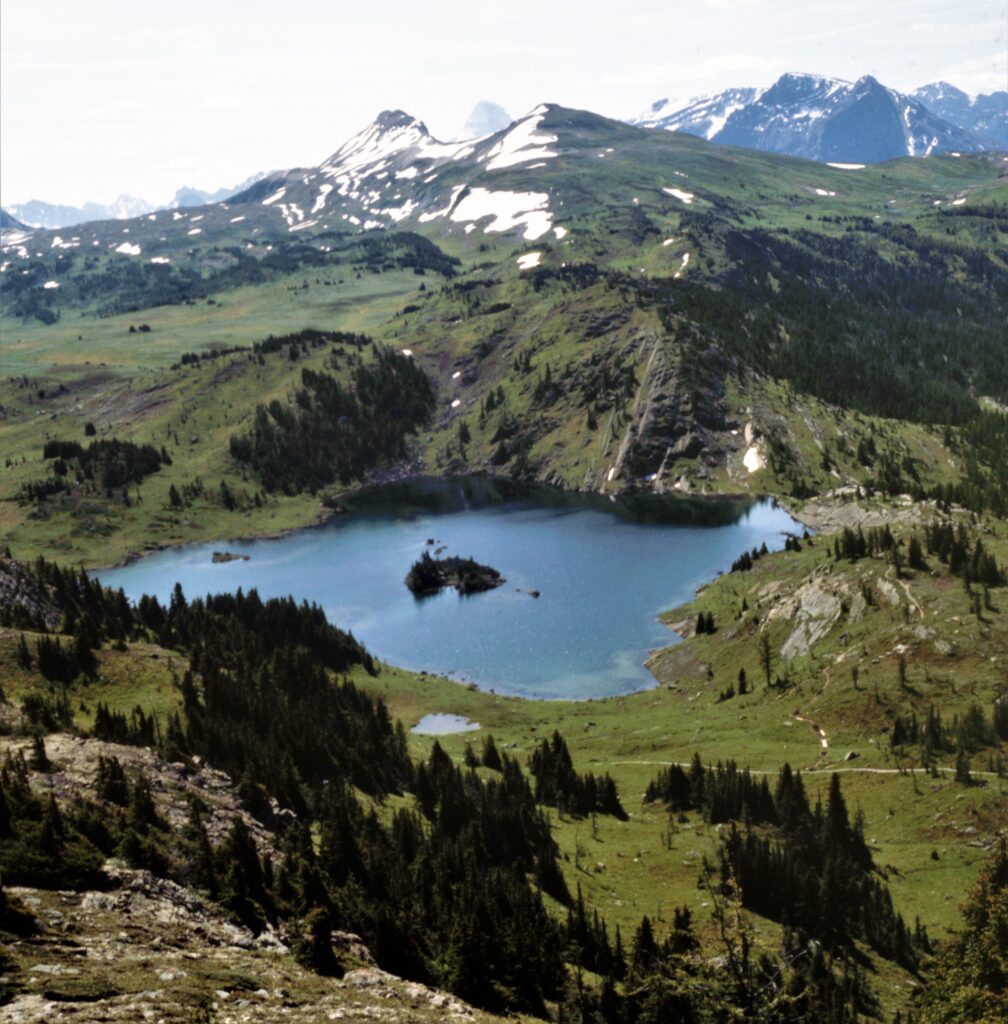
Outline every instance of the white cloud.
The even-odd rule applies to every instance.
[[[1004,50],[999,50],[980,57],[968,58],[943,67],[934,77],[951,83],[972,95],[979,93],[1008,89],[1008,56]]]
[[[147,104],[134,98],[124,97],[100,105],[86,112],[86,116],[103,119],[112,119],[117,120],[128,117],[130,115],[142,113],[149,109]]]
[[[203,102],[204,109],[211,110],[234,110],[248,105],[250,99],[231,95],[220,95],[218,96],[208,96]]]
[[[720,55],[693,62],[681,61],[645,64],[628,67],[603,75],[601,80],[604,85],[618,85],[663,86],[669,84],[686,84],[695,91],[701,91],[705,83],[716,80],[720,82],[727,76],[733,76],[739,85],[761,84],[754,81],[757,76],[761,81],[772,77],[784,69],[781,60],[760,57],[753,54],[733,53]]]
[[[923,35],[933,35],[947,32],[953,30],[953,26],[947,22],[918,21],[911,24],[909,29],[911,33]]]

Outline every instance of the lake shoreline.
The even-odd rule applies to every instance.
[[[210,544],[244,544],[281,539],[319,529],[359,514],[343,506],[363,495],[390,485],[426,482],[448,482],[472,479],[498,480],[510,485],[549,488],[563,495],[605,498],[611,500],[626,499],[645,495],[642,491],[604,492],[586,489],[576,489],[534,480],[529,481],[491,474],[441,475],[414,471],[371,480],[338,493],[333,498],[337,508],[321,507],[310,521],[298,525],[267,531],[224,536],[216,535],[200,539],[154,544],[139,551],[129,551],[116,562],[80,566],[88,575],[127,567],[149,556],[165,551],[184,550]],[[791,509],[781,497],[769,493],[718,492],[699,494],[646,494],[650,497],[670,502],[689,501],[700,503],[773,501],[804,527],[809,525],[800,519],[800,510]]]
[[[765,543],[775,550],[802,527],[779,502],[769,498],[728,501],[713,495],[623,501],[501,478],[427,477],[415,484],[395,484],[343,492],[339,512],[328,509],[312,525],[223,543],[215,540],[161,546],[95,575],[106,585],[123,588],[134,602],[149,593],[166,602],[176,581],[192,596],[256,588],[264,599],[290,596],[320,605],[332,623],[353,633],[385,664],[434,675],[483,692],[536,700],[594,700],[652,689],[660,682],[648,663],[655,653],[680,642],[661,617],[667,609],[687,602],[729,567],[740,551]],[[514,584],[466,599],[463,607],[434,598],[404,603],[389,589],[400,590],[407,561],[436,535],[443,516],[449,548],[502,567]],[[576,640],[575,618],[594,623],[589,644]],[[220,548],[237,548],[227,560],[213,557]]]

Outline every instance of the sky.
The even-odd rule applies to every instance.
[[[237,184],[255,172],[318,164],[383,109],[400,108],[425,121],[435,137],[455,137],[478,99],[497,101],[515,118],[545,100],[623,118],[641,112],[659,97],[687,98],[735,85],[767,85],[785,71],[803,71],[852,80],[868,73],[902,92],[941,78],[971,93],[1008,89],[1008,0],[523,0],[491,4],[453,0],[350,2],[342,0],[178,0],[167,3],[122,0],[4,0],[0,8],[0,205],[36,198],[62,203],[107,202],[124,193],[163,203],[183,184],[207,190]]]

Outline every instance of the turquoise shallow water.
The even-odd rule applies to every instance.
[[[631,692],[655,684],[643,663],[650,649],[675,642],[676,636],[655,619],[659,613],[691,598],[696,588],[727,569],[740,553],[765,542],[771,550],[782,548],[786,531],[801,532],[801,526],[770,502],[709,502],[645,499],[617,502],[482,479],[430,480],[378,489],[355,498],[351,513],[329,525],[273,540],[220,543],[159,552],[128,566],[100,571],[99,578],[136,599],[146,591],[166,601],[177,580],[189,597],[255,587],[263,597],[292,595],[321,605],[332,622],[352,631],[376,656],[400,666],[445,674],[499,692],[538,698],[586,698]],[[470,556],[499,570],[508,582],[496,590],[463,598],[452,589],[418,601],[402,581],[430,538],[448,554]],[[225,550],[250,556],[249,560],[212,564],[212,551]]]

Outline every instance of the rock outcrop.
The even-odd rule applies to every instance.
[[[59,626],[61,619],[59,610],[26,567],[10,557],[0,556],[0,625],[19,628],[54,630]]]

